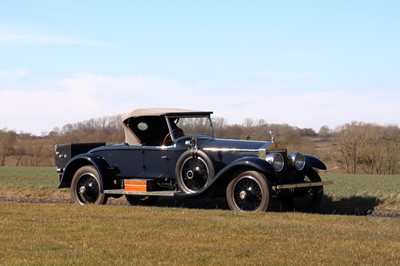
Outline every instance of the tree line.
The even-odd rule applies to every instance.
[[[327,163],[328,167],[331,171],[347,173],[387,174],[389,175],[400,174],[400,128],[396,125],[380,125],[355,121],[339,126],[335,130],[323,125],[317,133],[311,128],[299,128],[284,124],[270,124],[263,120],[255,120],[248,118],[241,124],[228,124],[223,117],[213,117],[213,123],[219,138],[258,140],[265,141],[271,139],[271,130],[276,141],[286,145],[289,151],[295,150],[317,156]],[[5,128],[0,130],[0,166],[10,165],[21,166],[54,166],[54,148],[55,144],[69,143],[102,142],[109,144],[121,143],[124,139],[124,135],[122,125],[118,116],[108,116],[71,124],[67,124],[60,128],[54,128],[51,132],[37,136],[27,133],[19,133]]]

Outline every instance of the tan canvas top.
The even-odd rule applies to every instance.
[[[198,111],[186,109],[174,108],[145,108],[141,109],[137,109],[133,111],[121,115],[121,121],[125,121],[127,119],[132,117],[149,116],[161,116],[171,114],[210,114],[213,112]]]
[[[153,116],[176,115],[207,115],[212,114],[212,112],[206,111],[198,111],[185,109],[173,108],[145,108],[143,109],[137,109],[131,112],[126,113],[121,116],[121,122],[123,123],[125,134],[125,142],[131,145],[142,145],[138,138],[126,124],[129,118],[134,118],[148,116]]]

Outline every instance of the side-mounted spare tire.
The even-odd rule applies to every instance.
[[[214,168],[211,160],[206,153],[200,150],[191,149],[184,152],[180,157],[177,162],[175,172],[176,176],[176,180],[178,188],[183,192],[188,193],[194,193],[200,190],[206,186],[215,175]]]

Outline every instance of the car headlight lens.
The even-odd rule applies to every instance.
[[[302,170],[304,168],[305,164],[305,159],[304,155],[301,154],[297,152],[293,152],[288,155],[288,157],[289,165],[294,167],[298,170]]]
[[[273,153],[275,152],[267,154],[266,159],[266,161],[270,163],[273,167],[275,171],[280,172],[284,167],[284,160],[283,156],[279,153]]]

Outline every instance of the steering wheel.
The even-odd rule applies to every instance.
[[[175,138],[180,138],[178,137],[184,136],[183,130],[179,128],[172,129],[172,133]],[[164,138],[162,145],[166,145],[167,143],[170,144],[167,142],[172,142],[171,133],[171,132],[168,132]]]

